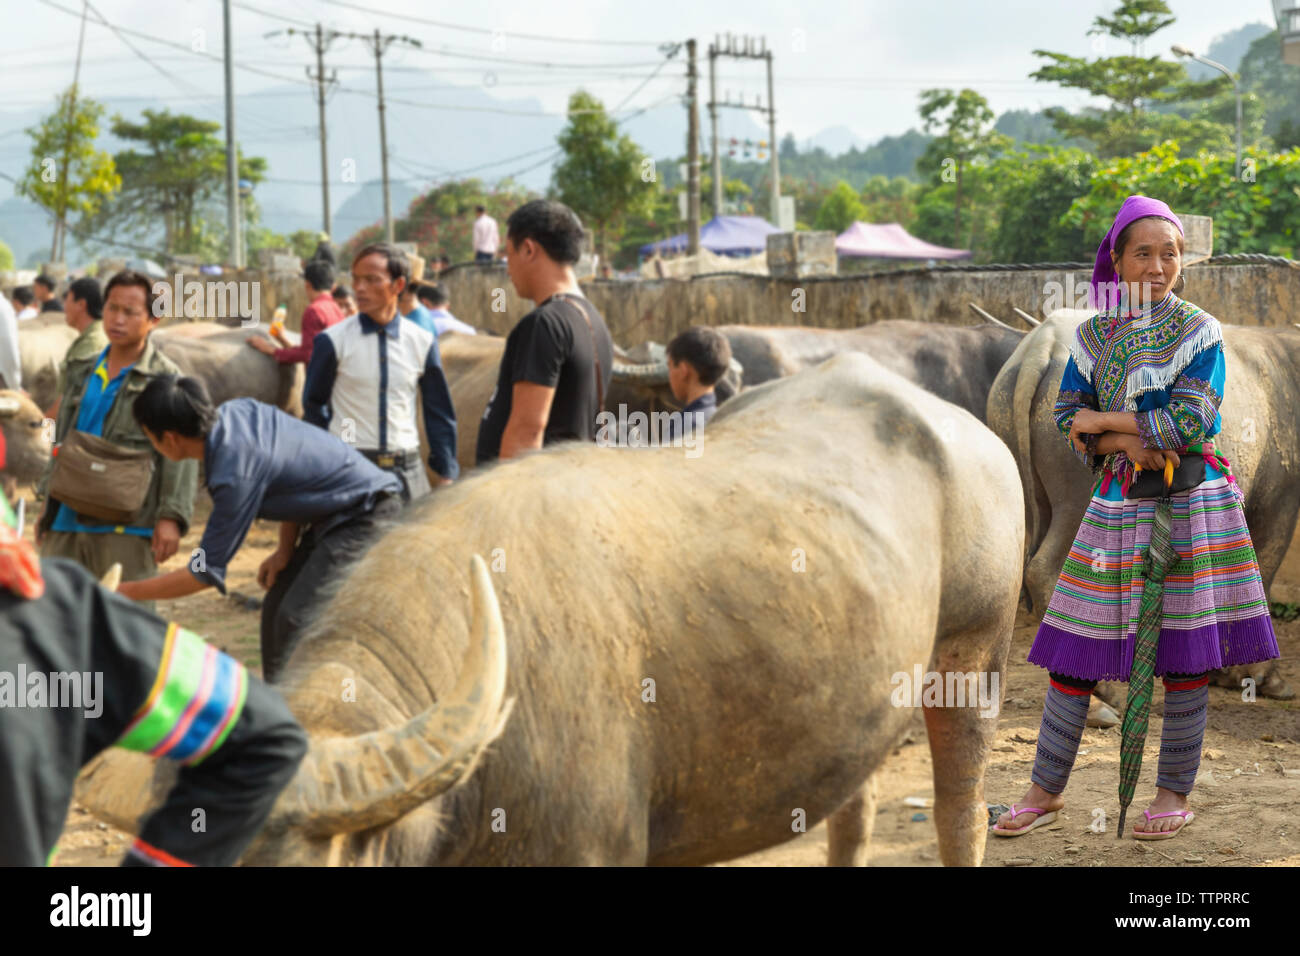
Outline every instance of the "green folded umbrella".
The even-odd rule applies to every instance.
[[[1148,729],[1158,643],[1163,617],[1163,595],[1166,572],[1178,557],[1171,544],[1172,512],[1170,498],[1167,494],[1157,500],[1150,540],[1143,563],[1145,581],[1140,607],[1126,706],[1121,726],[1120,778],[1118,791],[1121,808],[1117,836],[1122,839],[1127,809],[1132,800],[1140,772],[1145,741]],[[1166,467],[1166,489],[1171,477],[1172,467]]]

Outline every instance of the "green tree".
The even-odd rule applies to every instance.
[[[63,254],[65,228],[72,213],[83,223],[93,216],[122,184],[112,157],[95,147],[104,107],[93,100],[77,98],[77,86],[72,86],[61,95],[55,110],[25,132],[32,138],[31,163],[16,185],[14,193],[32,200],[49,211],[56,219],[50,258],[57,261]]]
[[[630,216],[645,217],[652,214],[658,189],[652,162],[629,137],[618,132],[617,125],[608,117],[600,100],[581,89],[570,97],[568,108],[568,123],[556,139],[564,154],[553,174],[552,186],[555,197],[573,209],[595,233],[597,253],[604,259],[606,242],[619,240]]]
[[[927,146],[917,164],[919,170],[928,170],[933,184],[951,183],[955,186],[952,199],[953,242],[960,243],[963,233],[961,222],[963,201],[973,205],[982,197],[977,176],[963,195],[968,171],[972,166],[985,164],[994,156],[1010,144],[1010,138],[992,129],[994,115],[985,98],[973,89],[964,89],[959,92],[945,89],[931,89],[921,92],[920,114],[927,132],[941,131]]]
[[[1300,149],[1275,154],[1253,147],[1245,149],[1245,166],[1255,181],[1241,182],[1234,177],[1235,156],[1230,153],[1213,154],[1203,150],[1189,156],[1181,151],[1178,143],[1170,141],[1136,156],[1119,158],[1093,173],[1088,191],[1079,197],[1061,219],[1061,225],[1084,230],[1084,248],[1096,248],[1124,197],[1138,192],[1167,200],[1177,213],[1211,216],[1214,222],[1215,252],[1220,254],[1261,253],[1293,257],[1300,249]]]
[[[1272,137],[1278,149],[1284,150],[1300,145],[1300,66],[1286,64],[1281,57],[1281,42],[1276,30],[1253,41],[1239,66],[1242,86],[1260,100],[1263,110],[1263,133]]]
[[[1154,112],[1151,105],[1201,100],[1221,92],[1230,82],[1223,75],[1203,82],[1191,82],[1182,63],[1137,55],[1143,42],[1175,21],[1165,0],[1123,0],[1110,17],[1096,16],[1088,35],[1106,35],[1130,45],[1131,53],[1092,60],[1036,49],[1033,54],[1051,61],[1029,75],[1034,79],[1086,91],[1093,96],[1111,101],[1105,109],[1085,109],[1076,115],[1056,106],[1045,111],[1059,132],[1067,137],[1086,139],[1103,158],[1137,153],[1169,137],[1205,148],[1222,148],[1232,142],[1233,129],[1206,117]]]
[[[1096,158],[1083,149],[1031,146],[1025,150],[1006,154],[993,164],[989,172],[999,194],[999,216],[991,237],[988,252],[992,261],[1003,263],[1087,260],[1088,236],[1080,223],[1062,227],[1060,220],[1070,210],[1075,199],[1088,193],[1092,176],[1098,165]]]
[[[829,230],[839,234],[858,220],[866,220],[868,216],[867,211],[854,189],[847,182],[840,180],[819,206],[814,217],[813,228],[817,230]]]
[[[121,194],[114,202],[105,206],[97,220],[98,228],[136,237],[142,242],[155,238],[159,223],[163,229],[163,252],[222,257],[226,224],[225,203],[225,144],[217,135],[221,124],[186,115],[145,109],[142,122],[132,122],[116,115],[111,130],[116,137],[140,146],[118,152],[113,159],[122,177]],[[264,158],[239,155],[238,177],[255,185],[265,177],[266,162]],[[255,202],[249,196],[241,200],[245,229],[256,228],[259,217]]]
[[[422,257],[429,260],[444,254],[454,263],[473,260],[472,229],[476,206],[482,204],[489,214],[502,225],[514,210],[534,196],[523,188],[507,178],[492,188],[476,178],[444,183],[412,201],[405,217],[395,228],[395,233],[401,241],[415,242]]]
[[[12,251],[8,245],[0,240],[0,270],[12,270],[14,267],[14,259]]]
[[[916,205],[922,187],[902,176],[888,178],[882,175],[875,175],[868,180],[862,190],[860,197],[865,209],[864,221],[876,223],[896,222],[909,230],[917,217]]]
[[[310,259],[315,252],[324,234],[318,230],[308,229],[301,229],[293,232],[287,238],[287,244],[294,254],[304,260]]]
[[[475,205],[484,205],[490,215],[503,225],[512,211],[536,196],[507,177],[494,186],[486,185],[477,177],[440,184],[412,200],[405,214],[395,220],[394,233],[398,241],[416,243],[419,254],[428,262],[444,254],[454,263],[472,260],[472,227]],[[383,239],[382,224],[364,227],[345,242],[338,260],[342,269],[365,244]]]

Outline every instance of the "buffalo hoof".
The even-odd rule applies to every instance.
[[[1120,718],[1114,709],[1107,703],[1095,695],[1090,698],[1089,708],[1086,723],[1086,727],[1097,728],[1112,728],[1119,724]]]
[[[1240,690],[1244,679],[1249,678],[1254,679],[1257,695],[1280,700],[1292,700],[1296,695],[1294,689],[1278,674],[1276,661],[1263,662],[1221,669],[1211,673],[1211,683],[1216,686]]]

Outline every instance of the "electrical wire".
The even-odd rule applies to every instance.
[[[372,7],[340,0],[321,0],[321,2],[362,12],[368,14],[399,19],[403,21],[435,26],[445,29],[484,35],[495,36],[505,32],[481,27],[473,27],[401,13],[379,10]],[[623,46],[628,47],[659,46],[662,42],[650,41],[634,41],[600,40],[510,32],[508,36],[543,42],[553,42],[571,45]]]
[[[317,24],[264,10],[238,0],[232,0],[231,6],[242,9],[269,18],[278,20],[314,30]]]
[[[125,34],[183,51],[199,57],[220,63],[224,62],[222,57],[205,51],[195,50],[178,43],[128,28],[112,25],[106,20],[102,22],[119,34]],[[314,83],[308,80],[285,76],[233,60],[232,65],[237,68],[273,78],[284,82],[313,87]],[[80,17],[80,13],[69,9],[51,0],[38,0],[43,4],[73,16]]]

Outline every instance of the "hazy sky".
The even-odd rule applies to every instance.
[[[1040,48],[1083,56],[1128,52],[1084,34],[1094,16],[1112,10],[1116,0],[844,0],[840,2],[797,0],[659,0],[653,3],[582,0],[492,0],[436,5],[416,0],[373,0],[374,8],[398,17],[318,0],[235,0],[233,16],[237,60],[298,81],[312,56],[301,37],[264,38],[263,33],[296,25],[262,13],[352,31],[405,33],[456,56],[392,49],[386,57],[386,86],[394,95],[455,104],[455,85],[491,84],[502,97],[536,96],[544,110],[562,112],[567,97],[580,83],[613,107],[626,100],[626,110],[665,101],[684,91],[683,55],[647,80],[662,57],[654,44],[695,36],[704,51],[716,32],[765,36],[774,56],[779,134],[792,131],[801,139],[840,124],[869,140],[915,126],[918,90],[933,86],[971,86],[987,96],[995,110],[1082,104],[1079,94],[1027,79],[1040,62],[1030,51]],[[92,96],[156,94],[175,98],[173,109],[186,109],[186,96],[221,94],[222,68],[189,52],[196,43],[221,54],[221,4],[216,0],[94,0],[93,7],[113,24],[177,44],[175,49],[135,35],[127,38],[173,76],[162,76],[91,15],[82,70],[82,87]],[[6,1],[0,65],[5,97],[0,103],[0,138],[11,132],[6,109],[45,105],[72,77],[79,18],[37,0]],[[1201,53],[1217,35],[1251,22],[1274,23],[1270,0],[1171,0],[1178,23],[1154,37],[1147,55],[1180,42]],[[327,57],[346,85],[374,89],[373,59],[358,40],[337,43]],[[761,62],[723,60],[718,92],[767,97]],[[456,112],[397,107],[389,120],[438,124],[456,136]],[[235,88],[245,94],[282,81],[239,69]],[[484,33],[454,30],[406,19],[407,15],[481,29]],[[80,0],[49,0],[79,14]],[[208,99],[200,113],[213,116],[221,101]],[[707,98],[707,58],[702,56],[702,91]],[[552,42],[525,34],[602,43]],[[304,108],[311,109],[310,89],[303,86]]]

